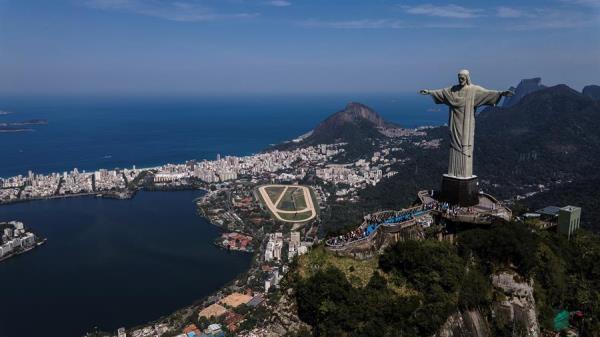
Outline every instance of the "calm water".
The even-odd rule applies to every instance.
[[[213,292],[249,267],[252,255],[223,251],[211,243],[219,234],[219,230],[197,215],[192,200],[202,193],[195,191],[175,192],[141,192],[133,200],[113,200],[90,197],[33,202],[0,207],[0,220],[19,219],[47,237],[48,243],[30,252],[0,263],[0,283],[2,291],[0,303],[0,337],[37,336],[79,336],[97,326],[109,330],[143,323],[169,313]]]
[[[129,167],[134,164],[139,167],[186,161],[192,159],[214,159],[218,153],[225,155],[245,155],[255,153],[271,144],[294,138],[310,130],[320,121],[329,115],[340,110],[350,101],[359,101],[372,107],[385,118],[404,126],[411,127],[422,125],[443,124],[447,119],[447,111],[431,112],[426,110],[434,106],[430,98],[416,94],[369,96],[351,95],[321,96],[205,98],[175,98],[139,97],[135,98],[71,97],[0,97],[0,109],[16,113],[0,117],[0,121],[13,121],[37,118],[49,120],[49,126],[34,126],[36,132],[16,133],[0,133],[0,178],[25,173],[29,170],[41,173],[60,172],[74,168],[93,170],[100,168]]]

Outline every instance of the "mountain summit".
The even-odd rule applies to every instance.
[[[583,94],[584,95],[592,98],[596,100],[600,100],[600,86],[598,85],[589,85],[585,87],[584,87],[582,92]]]
[[[535,77],[537,78],[525,79],[521,80],[517,87],[510,87],[509,91],[510,90],[516,94],[511,97],[505,97],[502,106],[507,108],[516,104],[524,97],[532,93],[541,90],[547,87],[541,83],[541,77]]]
[[[311,131],[291,141],[276,146],[276,148],[281,150],[321,144],[348,143],[344,155],[347,160],[353,160],[359,157],[370,155],[373,152],[375,141],[389,137],[384,132],[393,132],[402,128],[390,122],[386,121],[373,109],[363,104],[356,102],[350,102],[341,110],[331,115],[320,123]]]
[[[338,139],[347,141],[356,138],[357,132],[361,137],[372,138],[378,138],[382,136],[379,132],[377,128],[396,127],[392,124],[387,122],[375,111],[369,107],[363,104],[355,102],[349,102],[344,109],[335,113],[320,123],[313,131],[311,137],[320,139],[320,140],[329,142]]]
[[[371,108],[363,104],[355,102],[350,102],[341,110],[333,114],[321,122],[310,132],[300,137],[294,143],[304,145],[329,144],[333,143],[344,142],[353,144],[362,143],[369,139],[380,139],[386,136],[380,132],[385,129],[395,129],[399,127],[386,121],[375,111]]]
[[[355,123],[361,120],[364,120],[372,124],[377,127],[384,127],[389,124],[375,111],[369,107],[363,104],[355,102],[349,102],[343,110],[339,111],[328,118],[317,126],[316,130],[320,128],[339,127],[346,123]]]

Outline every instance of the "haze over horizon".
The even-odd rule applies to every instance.
[[[442,87],[455,83],[456,73],[461,68],[470,68],[474,83],[493,88],[506,88],[523,78],[541,77],[546,85],[566,84],[578,90],[589,84],[597,84],[600,77],[600,1],[594,0],[507,1],[434,1],[423,3],[418,1],[354,0],[326,2],[307,0],[90,0],[24,1],[0,0],[0,95],[21,94],[191,94],[195,95],[228,94],[366,93],[413,92],[417,89]]]

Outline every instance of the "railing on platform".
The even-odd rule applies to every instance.
[[[368,240],[374,236],[381,226],[390,227],[402,226],[409,223],[413,222],[417,219],[431,212],[433,210],[423,205],[421,205],[398,211],[394,211],[395,215],[376,223],[371,223],[365,222],[357,228],[363,231],[363,236],[356,238],[352,238],[348,240],[337,243],[338,238],[336,237],[326,240],[326,245],[333,248],[340,248]],[[380,214],[383,212],[379,212],[376,214]]]

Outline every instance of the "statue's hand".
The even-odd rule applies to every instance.
[[[508,90],[503,92],[502,91],[502,96],[505,96],[510,97],[514,95],[514,92]]]
[[[429,90],[423,89],[424,90],[420,90],[419,93],[423,95],[428,95],[430,94]]]

